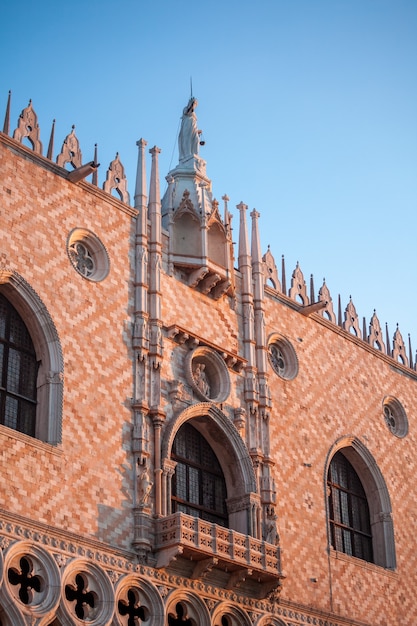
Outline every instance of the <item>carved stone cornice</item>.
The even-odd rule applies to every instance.
[[[182,327],[178,325],[172,325],[164,328],[167,337],[173,340],[179,345],[187,344],[189,347],[204,346],[210,347],[218,353],[224,360],[228,368],[239,373],[243,368],[247,361],[238,355],[214,344]]]

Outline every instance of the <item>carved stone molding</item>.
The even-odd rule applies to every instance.
[[[173,325],[164,328],[165,331],[168,338],[173,340],[179,345],[186,344],[191,350],[197,346],[209,348],[215,351],[218,355],[222,357],[228,368],[236,372],[241,372],[247,361],[236,353],[230,352],[205,340],[201,337],[192,333],[187,329],[185,329],[177,325]]]

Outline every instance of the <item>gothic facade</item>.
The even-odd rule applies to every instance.
[[[109,166],[103,188],[98,187],[97,160],[84,164],[74,127],[54,158],[54,128],[44,156],[37,116],[30,101],[12,128],[10,98],[0,141],[0,437],[1,441],[0,564],[0,626],[303,626],[415,626],[417,495],[415,485],[417,371],[398,327],[392,339],[382,330],[376,314],[361,324],[353,302],[335,304],[325,282],[316,295],[297,264],[287,285],[284,263],[278,268],[271,250],[260,250],[260,214],[239,203],[238,243],[234,248],[229,197],[217,201],[201,155],[194,98],[183,110],[177,166],[166,175],[167,189],[162,196],[158,163],[160,149],[138,140],[137,179],[132,203],[119,154]]]

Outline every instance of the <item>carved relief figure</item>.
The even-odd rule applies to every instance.
[[[197,363],[193,369],[193,375],[195,383],[198,388],[204,395],[209,397],[210,393],[210,386],[205,369],[205,364]]]
[[[273,508],[268,508],[266,518],[264,525],[264,529],[263,536],[265,542],[275,545],[279,545],[279,536],[277,528],[277,516],[275,513]]]
[[[179,134],[179,161],[184,160],[198,153],[199,139],[199,132],[197,126],[197,120],[195,112],[198,102],[195,98],[190,98],[187,106],[183,109],[183,113],[181,122],[181,126]]]
[[[146,464],[140,465],[138,461],[137,491],[138,499],[138,504],[142,506],[145,505],[149,497],[153,484],[153,483],[150,479],[150,475],[149,470]]]

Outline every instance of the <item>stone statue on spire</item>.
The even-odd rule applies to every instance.
[[[187,105],[183,110],[178,142],[179,146],[179,162],[184,161],[195,155],[198,155],[199,145],[199,138],[200,132],[197,127],[197,118],[195,112],[198,102],[196,98],[191,97]]]

